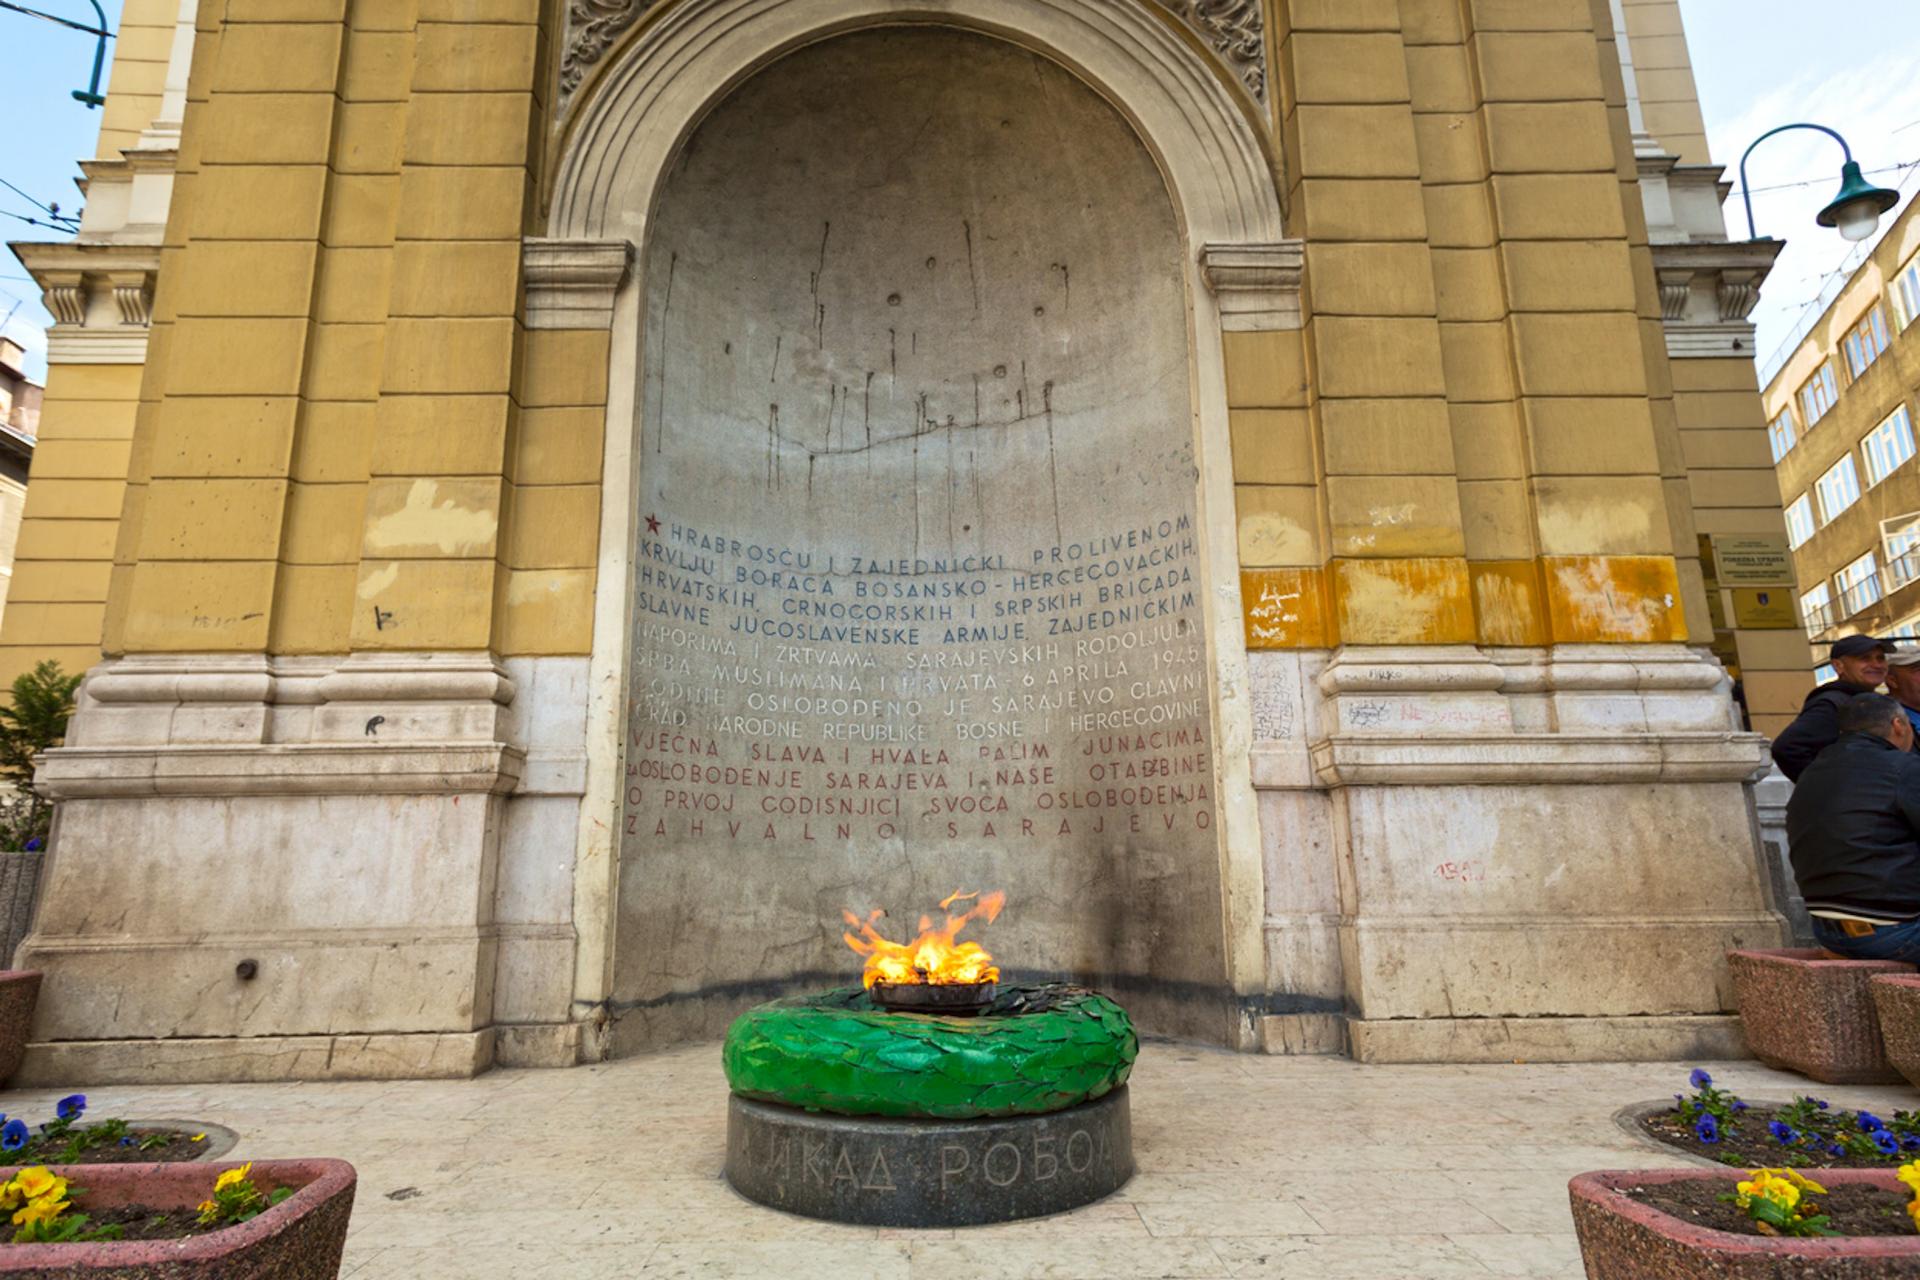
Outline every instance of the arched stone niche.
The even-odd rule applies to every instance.
[[[1199,275],[1203,248],[1277,241],[1280,212],[1258,143],[1216,79],[1158,25],[1113,7],[965,5],[971,12],[850,33],[846,7],[694,5],[667,15],[584,107],[552,206],[556,237],[636,243],[640,268],[615,305],[592,753],[575,904],[583,942],[575,997],[613,1010],[616,1052],[716,1033],[735,1010],[785,982],[851,980],[858,967],[839,939],[838,908],[890,907],[896,933],[951,888],[1007,887],[1012,902],[990,940],[1009,971],[1072,973],[1111,986],[1160,1030],[1242,1043],[1263,973],[1259,837],[1253,808],[1218,307]],[[1118,553],[1129,595],[1102,599],[1099,577],[1034,579]],[[1129,83],[1092,90],[1087,65],[1105,60]],[[1048,631],[1076,592],[1077,629]],[[1017,41],[994,17],[1024,22]]]

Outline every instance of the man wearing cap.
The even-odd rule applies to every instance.
[[[1816,756],[1839,737],[1838,713],[1841,707],[1860,694],[1874,692],[1888,674],[1888,657],[1898,649],[1893,643],[1869,636],[1856,635],[1841,638],[1831,645],[1829,659],[1837,674],[1835,679],[1809,693],[1797,718],[1772,742],[1772,754],[1777,765],[1790,780],[1797,781]]]
[[[1815,939],[1824,948],[1850,958],[1920,962],[1920,755],[1913,754],[1914,730],[1902,707],[1890,698],[1870,693],[1850,698],[1837,712],[1838,739],[1806,769],[1785,810],[1793,874],[1806,900]]]
[[[1899,702],[1909,720],[1920,734],[1920,647],[1901,648],[1888,658],[1888,670],[1885,680],[1889,695]]]

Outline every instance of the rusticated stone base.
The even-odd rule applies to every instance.
[[[1128,1092],[1122,1087],[1093,1102],[1046,1115],[963,1121],[907,1120],[822,1114],[730,1096],[726,1176],[737,1192],[764,1205],[811,1217],[867,1225],[902,1227],[950,1227],[979,1225],[1061,1212],[1101,1199],[1126,1183],[1134,1172]]]
[[[1365,1063],[1471,1063],[1721,1060],[1747,1057],[1738,1018],[1705,1014],[1627,1017],[1441,1018],[1372,1020],[1352,1018],[1346,1022],[1353,1058]]]
[[[114,1084],[264,1082],[295,1080],[461,1079],[479,1075],[495,1063],[493,1027],[472,1032],[319,1036],[274,1036],[31,1043],[13,1087],[60,1087]]]

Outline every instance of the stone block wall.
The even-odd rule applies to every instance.
[[[601,142],[627,59],[735,41],[756,21],[794,23],[785,48],[822,34],[786,8],[679,0],[618,28],[563,110],[556,63],[582,50],[559,5],[522,0],[200,0],[143,363],[57,369],[45,411],[54,473],[36,483],[21,544],[28,591],[0,628],[6,662],[54,645],[80,667],[102,650],[71,748],[50,761],[46,782],[71,803],[48,911],[27,953],[52,967],[41,1060],[135,1072],[134,1038],[253,1038],[304,1064],[361,1034],[352,1070],[464,1072],[492,1059],[560,1064],[605,1052],[614,1005],[620,772],[630,694],[633,443],[650,196],[565,167]],[[1736,369],[1671,365],[1612,7],[1604,0],[1280,0],[1263,11],[1272,72],[1258,87],[1158,6],[1077,6],[1069,0],[967,0],[956,20],[1048,41],[1114,41],[1143,23],[1184,60],[1172,73],[1139,56],[1103,87],[1147,133],[1184,100],[1225,143],[1210,175],[1150,139],[1183,220],[1212,219],[1187,266],[1207,602],[1232,1043],[1386,1057],[1486,1056],[1521,1019],[1594,1019],[1642,1048],[1728,1044],[1717,954],[1777,935],[1739,790],[1762,748],[1730,727],[1722,671],[1697,651],[1710,627],[1695,534],[1777,516],[1750,483],[1752,424],[1728,426]],[[211,984],[268,934],[289,934],[271,970],[320,965],[382,981],[380,947],[416,948],[426,979],[360,1004],[339,992],[318,1011],[271,1000],[181,1013],[172,987],[109,1015],[99,993],[144,962]],[[284,857],[274,911],[240,898],[189,955],[178,901],[138,907],[110,947],[81,905],[114,879],[206,874],[215,856]],[[315,896],[307,857],[360,887],[408,873],[361,925]],[[1672,812],[1722,894],[1693,902],[1653,831]],[[656,119],[626,126],[636,152],[699,114],[668,76]],[[1632,39],[1659,40],[1668,0],[1626,14]],[[1606,1037],[1570,1030],[1557,1051],[1591,1056]],[[1676,97],[1658,99],[1677,145],[1687,140]],[[755,68],[750,58],[698,89],[710,96]]]

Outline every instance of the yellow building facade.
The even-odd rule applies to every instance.
[[[28,1075],[91,1079],[462,1074],[498,1061],[556,1066],[712,1034],[744,1003],[842,970],[841,905],[913,910],[957,887],[1009,884],[1002,964],[1100,981],[1164,1030],[1270,1052],[1349,1052],[1368,1060],[1550,1059],[1734,1051],[1720,953],[1779,937],[1747,788],[1767,757],[1728,699],[1737,673],[1757,729],[1778,726],[1808,682],[1798,633],[1742,624],[1718,542],[1782,537],[1746,319],[1776,246],[1727,242],[1675,0],[1283,0],[1209,7],[1145,0],[655,0],[129,0],[80,236],[22,250],[57,315],[38,463],[1,639],[8,676],[47,656],[90,671],[71,737],[40,775],[62,812],[27,962],[48,972]]]
[[[1920,219],[1912,202],[1783,361],[1764,390],[1772,445],[1800,583],[1799,609],[1810,645],[1810,665],[1824,664],[1827,646],[1841,635],[1859,633],[1905,637],[1920,635],[1920,554],[1920,482],[1913,467],[1915,405],[1920,402],[1920,357],[1912,322],[1920,315]]]

